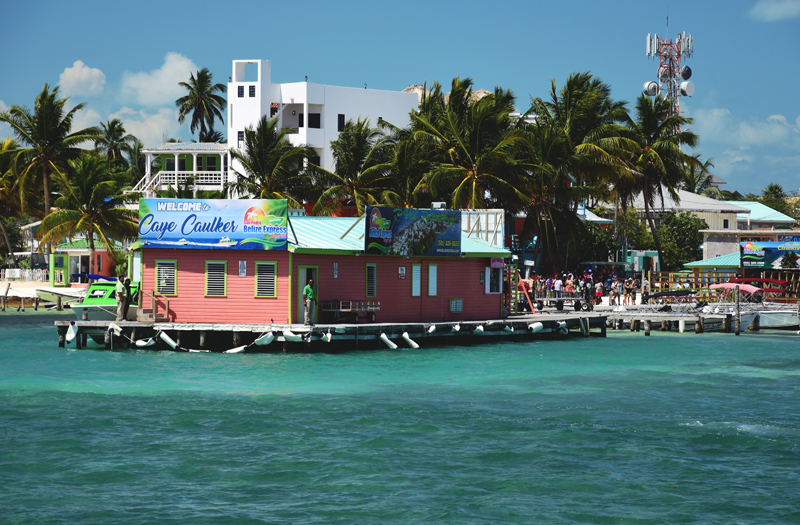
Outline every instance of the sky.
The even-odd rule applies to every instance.
[[[571,72],[588,71],[611,86],[613,99],[628,101],[631,111],[645,81],[656,79],[657,62],[645,55],[647,33],[671,38],[685,31],[694,37],[694,55],[683,62],[693,70],[694,97],[681,99],[681,113],[695,120],[688,128],[701,137],[694,153],[714,160],[713,173],[727,182],[723,189],[759,193],[768,183],[780,183],[787,192],[800,190],[800,52],[800,0],[660,1],[538,1],[408,0],[393,3],[355,0],[288,2],[260,1],[217,2],[143,1],[132,3],[78,0],[69,2],[36,1],[11,3],[5,7],[0,66],[0,112],[13,104],[31,107],[45,83],[57,85],[70,104],[87,103],[76,115],[75,130],[117,118],[148,147],[158,146],[168,137],[191,141],[188,122],[179,126],[174,101],[186,93],[177,84],[199,68],[209,68],[216,82],[227,83],[233,60],[270,59],[273,83],[308,81],[322,84],[401,91],[409,85],[437,81],[447,87],[455,76],[472,78],[476,89],[511,88],[519,111],[527,111],[532,97],[547,97],[552,80],[560,87]],[[10,127],[0,123],[0,140],[10,133]]]

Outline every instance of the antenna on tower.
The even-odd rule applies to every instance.
[[[685,96],[692,97],[695,89],[693,82],[689,80],[692,75],[692,69],[685,65],[681,68],[681,61],[691,57],[693,53],[693,37],[685,32],[678,34],[677,38],[673,41],[668,38],[669,32],[669,18],[667,14],[666,25],[667,36],[663,41],[657,33],[652,36],[648,33],[646,40],[646,57],[658,57],[657,80],[645,82],[642,93],[648,96],[655,96],[662,95],[672,101],[672,106],[666,116],[680,115],[680,97]]]

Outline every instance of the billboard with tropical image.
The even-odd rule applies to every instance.
[[[287,250],[288,205],[286,200],[160,199],[139,199],[139,242],[146,247],[193,249]]]
[[[365,210],[365,253],[377,255],[418,256],[461,256],[461,212],[456,210],[441,210],[381,207],[367,206]]]
[[[791,241],[785,242],[775,242],[747,241],[741,243],[741,267],[744,269],[752,268],[773,269],[798,269],[798,255],[800,255],[800,242]]]

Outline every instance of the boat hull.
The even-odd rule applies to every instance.
[[[759,324],[761,328],[778,329],[796,329],[800,323],[798,321],[798,312],[793,310],[791,311],[786,310],[784,311],[759,311],[760,320]]]
[[[72,293],[68,293],[47,289],[36,289],[36,294],[39,299],[45,302],[54,303],[58,301],[58,297],[61,297],[62,302],[80,300],[83,294],[76,291]]]

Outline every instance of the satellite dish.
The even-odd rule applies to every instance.
[[[658,69],[658,77],[661,82],[668,82],[671,77],[671,68],[668,66],[660,66]]]
[[[649,81],[644,83],[643,90],[643,94],[647,96],[655,96],[659,93],[660,87],[658,83],[653,81]]]
[[[684,66],[681,70],[681,76],[684,80],[688,80],[691,78],[692,72],[691,68],[688,66]]]
[[[680,84],[680,91],[682,96],[692,97],[694,93],[695,89],[693,82],[689,81],[685,81]]]

